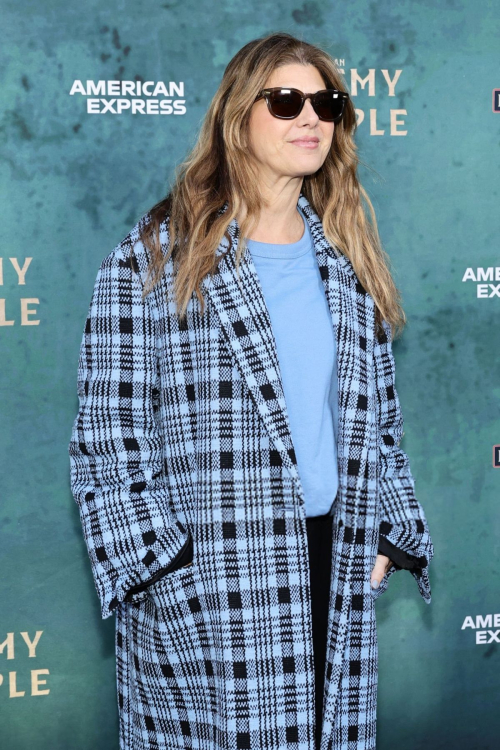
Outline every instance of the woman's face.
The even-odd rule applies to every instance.
[[[313,174],[322,166],[331,146],[335,123],[320,120],[314,111],[310,99],[307,99],[300,114],[293,120],[277,119],[268,111],[267,102],[263,98],[254,103],[251,112],[249,126],[250,147],[264,177],[273,180],[282,177],[300,177]],[[325,88],[325,83],[317,69],[313,65],[290,64],[276,69],[268,79],[265,88],[281,86],[295,88],[305,93],[312,93]]]

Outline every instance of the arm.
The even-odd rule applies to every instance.
[[[119,246],[102,261],[97,275],[80,349],[77,384],[79,409],[73,425],[69,448],[72,492],[78,507],[103,619],[109,617],[121,602],[144,599],[147,585],[176,565],[189,542],[190,533],[174,515],[169,503],[169,486],[165,475],[161,433],[154,413],[153,398],[158,389],[154,320],[149,308],[149,298],[142,300],[142,285],[139,275],[132,271],[130,261]]]
[[[399,446],[403,432],[403,418],[399,399],[395,384],[395,365],[392,349],[390,326],[384,321],[385,334],[375,339],[374,355],[375,377],[379,436],[378,459],[378,495],[380,526],[380,541],[379,552],[389,557],[395,563],[374,595],[378,597],[387,587],[388,579],[396,570],[408,569],[416,581],[422,598],[429,604],[431,600],[431,591],[428,573],[428,566],[434,554],[433,545],[424,511],[414,494],[414,479],[411,472],[408,456]]]

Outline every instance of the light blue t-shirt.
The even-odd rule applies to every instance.
[[[338,409],[337,356],[334,328],[317,262],[313,240],[307,220],[299,207],[304,223],[304,235],[296,243],[280,244],[264,243],[247,239],[246,242],[259,277],[275,337],[285,397],[299,473],[304,488],[306,516],[322,515],[329,512],[335,499],[338,487],[337,450]]]

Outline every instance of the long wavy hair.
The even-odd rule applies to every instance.
[[[347,91],[347,86],[333,59],[324,51],[287,33],[274,33],[247,43],[229,62],[203,121],[197,141],[189,154],[177,168],[173,185],[168,195],[150,209],[141,225],[140,239],[151,254],[144,295],[148,294],[161,278],[164,266],[171,255],[175,266],[174,286],[177,314],[183,318],[192,295],[195,291],[203,314],[205,306],[200,284],[205,275],[214,271],[220,258],[216,252],[226,232],[229,223],[236,217],[243,215],[239,237],[248,237],[259,215],[263,201],[255,165],[249,146],[249,123],[251,108],[258,93],[276,68],[289,64],[313,65],[323,78],[326,87]],[[346,103],[343,118],[335,125],[331,148],[321,168],[314,174],[304,176],[302,191],[321,221],[326,239],[350,260],[359,281],[375,302],[377,335],[383,333],[382,318],[390,325],[393,338],[402,332],[406,319],[390,269],[390,258],[381,245],[373,205],[357,177],[358,157],[354,138],[357,127],[355,108],[350,98]],[[165,254],[160,241],[160,225],[166,220],[168,224],[168,248]],[[244,251],[244,243],[239,241],[235,258],[237,269]]]

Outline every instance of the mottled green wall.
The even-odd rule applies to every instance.
[[[394,575],[388,591],[377,603],[380,660],[378,748],[494,750],[499,736],[498,688],[500,633],[497,625],[461,629],[465,618],[499,613],[499,471],[492,466],[493,445],[500,443],[499,325],[500,287],[489,286],[481,299],[476,281],[462,281],[467,269],[500,267],[498,235],[500,115],[492,112],[492,90],[499,86],[500,2],[429,2],[241,2],[98,2],[3,0],[1,57],[2,221],[1,349],[0,604],[0,643],[14,632],[14,659],[6,646],[0,656],[0,746],[6,750],[112,750],[118,746],[115,692],[113,618],[102,622],[69,480],[68,441],[77,406],[76,373],[79,344],[98,265],[143,213],[165,193],[174,168],[191,144],[228,60],[246,41],[271,31],[286,30],[323,47],[343,63],[350,92],[352,69],[363,79],[373,68],[375,91],[358,88],[354,105],[366,115],[358,132],[362,180],[377,210],[381,237],[391,258],[409,322],[403,338],[395,344],[399,390],[405,418],[404,448],[410,455],[418,496],[426,511],[436,551],[431,567],[432,604],[425,606],[409,573]],[[75,80],[184,81],[185,115],[87,114],[85,97],[68,94]],[[391,110],[407,110],[396,129],[407,134],[390,135]],[[31,695],[31,670],[49,670],[39,674],[41,695]],[[381,70],[400,75],[392,98]],[[32,640],[42,630],[34,658],[20,632]],[[32,258],[21,285],[14,265],[21,267]],[[370,127],[370,110],[375,110],[376,126]],[[33,312],[22,317],[22,304]]]

